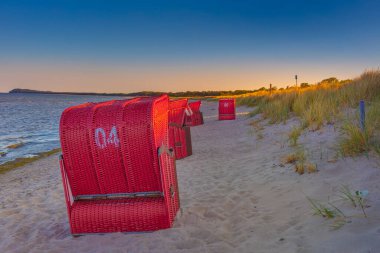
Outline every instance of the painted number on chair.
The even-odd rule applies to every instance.
[[[113,126],[107,138],[106,131],[102,128],[100,127],[95,130],[95,141],[97,146],[102,149],[107,147],[109,145],[113,145],[118,148],[120,141],[117,134],[116,126]]]

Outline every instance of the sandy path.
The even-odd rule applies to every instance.
[[[286,142],[286,135],[296,122],[294,120],[285,125],[266,125],[261,140],[248,124],[252,120],[240,115],[236,121],[216,121],[216,104],[204,102],[205,125],[192,128],[193,156],[177,162],[182,212],[178,214],[174,228],[153,233],[92,235],[72,238],[69,233],[69,227],[57,159],[57,155],[38,161],[0,176],[0,252],[219,252],[380,252],[380,159],[373,158],[340,159],[336,162],[327,162],[335,156],[334,144],[339,133],[333,126],[326,127],[321,131],[304,133],[299,140],[307,150],[309,158],[318,165],[319,173],[302,175],[295,174],[290,166],[279,166],[281,157],[294,151]],[[331,230],[330,226],[331,222],[313,215],[306,196],[322,200],[334,197],[341,184],[349,184],[355,189],[366,189],[370,191],[369,197],[371,207],[367,209],[368,219],[361,217],[360,210],[354,210],[348,204],[340,203],[340,207],[346,212],[359,215],[338,230]],[[247,112],[247,108],[239,108],[238,112]]]

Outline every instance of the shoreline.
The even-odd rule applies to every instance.
[[[56,148],[48,151],[42,152],[35,154],[35,156],[31,157],[20,157],[15,159],[11,161],[5,162],[4,164],[0,164],[0,174],[3,174],[13,169],[21,167],[25,165],[41,159],[44,158],[48,157],[61,151],[61,148]]]
[[[12,160],[5,161],[4,163],[0,163],[0,174],[3,174],[11,170],[28,164],[38,160],[42,158],[45,158],[49,156],[57,153],[61,151],[61,147],[57,147],[46,151],[29,154],[32,157],[27,157],[19,156],[21,157],[16,157]],[[204,101],[215,103],[217,98],[201,97],[195,98],[197,97],[192,97],[187,99],[198,99]],[[6,148],[12,149],[12,150],[24,145],[24,144],[25,143],[21,142],[20,143],[12,144]],[[9,152],[0,152],[0,156],[6,155]],[[176,97],[173,99],[180,99],[185,97]],[[32,94],[38,94],[36,93],[29,93]],[[45,94],[48,95],[53,95],[51,94]],[[66,95],[64,94],[59,94],[62,95]],[[5,93],[3,94],[7,94],[9,93]]]

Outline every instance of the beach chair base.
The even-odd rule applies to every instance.
[[[82,200],[74,202],[71,211],[70,219],[72,234],[77,235],[92,233],[128,232],[147,231],[153,231],[171,227],[167,217],[167,213],[163,197],[147,197],[145,198],[131,198],[115,200]]]
[[[236,115],[234,114],[222,114],[220,115],[219,116],[219,120],[234,120],[236,119]]]
[[[192,155],[192,149],[191,136],[190,127],[185,127],[179,128],[177,127],[172,129],[174,141],[174,148],[176,160],[179,160],[189,156]]]
[[[192,115],[186,116],[185,123],[186,126],[195,126],[202,125],[204,124],[203,113],[199,111],[194,111]]]

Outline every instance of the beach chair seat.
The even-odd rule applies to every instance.
[[[155,198],[149,197],[143,198],[134,198],[114,199],[110,200],[104,199],[75,201],[72,207],[71,213],[72,229],[81,233],[85,233],[91,231],[91,233],[124,232],[127,231],[152,231],[164,228],[169,228],[169,224],[167,220],[167,215],[164,197],[159,197]]]
[[[116,100],[98,103],[88,103],[68,108],[62,113],[60,125],[60,133],[62,152],[60,163],[69,220],[72,234],[143,231],[152,231],[171,227],[179,207],[179,199],[173,148],[170,145],[168,137],[168,97],[164,95],[156,98],[138,98],[127,100]]]
[[[171,100],[169,103],[169,135],[171,146],[175,147],[174,148],[176,159],[182,159],[191,155],[192,155],[192,149],[191,136],[190,127],[184,126],[185,122],[185,112],[187,109],[188,99],[182,99],[180,100]]]
[[[235,120],[236,118],[236,114],[235,99],[220,99],[219,102],[219,120]]]
[[[200,112],[201,101],[199,100],[200,101],[196,101],[188,103],[188,109],[185,120],[185,125],[188,126],[196,126],[204,124],[203,115],[201,111]]]

